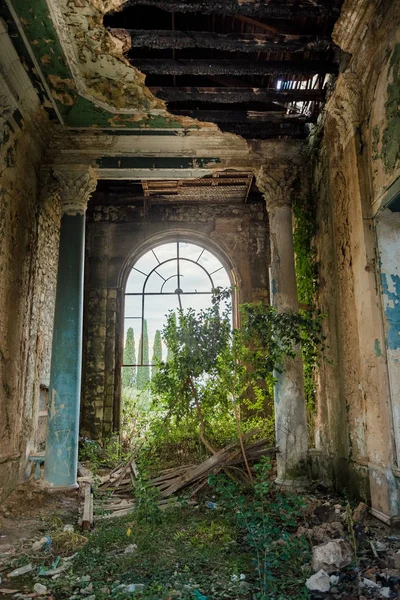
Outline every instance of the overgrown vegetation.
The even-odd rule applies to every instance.
[[[102,521],[89,536],[89,540],[78,552],[71,563],[68,573],[50,583],[54,596],[60,600],[73,597],[74,591],[91,586],[90,593],[98,600],[109,598],[120,600],[133,597],[124,586],[139,585],[134,597],[150,600],[193,600],[205,598],[216,600],[224,598],[250,600],[307,599],[308,595],[304,582],[308,573],[304,566],[310,558],[310,549],[306,538],[296,535],[301,514],[302,500],[290,494],[272,491],[270,487],[271,467],[268,460],[263,460],[257,468],[254,490],[247,488],[221,476],[210,478],[212,503],[206,501],[208,495],[198,507],[189,506],[183,498],[178,506],[160,510],[154,490],[147,487],[144,480],[136,489],[137,507],[133,513],[125,517]],[[90,574],[90,584],[81,579]]]
[[[310,194],[299,197],[293,206],[294,216],[294,242],[296,277],[299,303],[305,307],[300,308],[300,314],[307,318],[313,331],[322,339],[322,322],[324,317],[316,308],[316,295],[318,279],[318,269],[315,245],[314,244],[316,232],[316,206],[314,197]],[[314,344],[304,338],[302,346],[305,386],[305,391],[307,406],[310,442],[313,446],[313,436],[315,413],[315,397],[316,393],[315,384],[315,370],[318,364],[318,353]]]
[[[143,449],[152,454],[153,462],[163,461],[164,466],[174,465],[200,460],[247,432],[257,430],[259,436],[269,437],[274,446],[274,429],[272,395],[276,372],[283,372],[285,357],[294,357],[300,348],[308,359],[308,367],[313,370],[324,343],[320,328],[321,317],[307,311],[279,313],[272,307],[263,303],[240,305],[241,327],[232,331],[230,302],[231,290],[215,290],[211,307],[197,312],[191,309],[168,314],[162,337],[168,349],[168,359],[163,363],[159,358],[150,382],[140,394],[134,389],[124,390],[123,419],[125,441],[143,439]]]

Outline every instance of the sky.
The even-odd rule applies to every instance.
[[[177,246],[176,242],[161,245],[148,252],[135,263],[127,282],[126,293],[137,293],[141,295],[136,296],[125,296],[125,337],[128,328],[133,326],[136,345],[136,353],[138,354],[139,339],[141,334],[142,292],[146,276],[153,270],[146,283],[145,293],[153,293],[167,292],[173,295],[146,295],[144,302],[144,316],[147,321],[149,340],[149,353],[151,361],[154,337],[157,329],[162,330],[166,320],[165,315],[171,310],[175,310],[179,308],[178,296],[175,292],[178,287],[177,266]],[[204,269],[211,275],[214,287],[229,287],[231,283],[227,272],[219,260],[211,253],[197,245],[179,242],[179,252],[180,288],[184,293],[181,297],[183,309],[191,308],[198,310],[211,306],[211,295],[200,294],[196,296],[196,292],[211,292],[212,286],[210,279]],[[163,348],[163,358],[166,358],[166,348]],[[185,259],[197,261],[197,265]],[[185,292],[194,292],[186,297]]]

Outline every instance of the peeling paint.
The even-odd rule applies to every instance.
[[[388,326],[387,333],[387,345],[392,351],[400,348],[400,276],[395,274],[389,275],[383,272],[381,275],[383,293],[386,298],[385,314]]]

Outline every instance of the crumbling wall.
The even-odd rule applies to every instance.
[[[41,197],[39,186],[39,174],[44,144],[38,132],[41,123],[27,125],[21,118],[18,127],[13,119],[3,125],[0,150],[0,416],[0,493],[6,494],[24,473],[27,455],[35,448],[38,419],[40,384],[48,386],[58,255],[59,208],[51,197]]]
[[[380,290],[380,278],[374,216],[382,204],[382,200],[400,173],[400,139],[397,131],[398,119],[398,102],[394,87],[399,68],[397,57],[399,6],[389,2],[368,3],[363,0],[346,0],[334,34],[335,41],[350,55],[327,105],[325,119],[319,140],[314,150],[315,159],[313,168],[314,186],[318,206],[316,243],[319,268],[319,307],[327,316],[325,328],[328,339],[328,358],[332,361],[321,366],[318,383],[317,447],[328,461],[330,476],[339,487],[371,499],[374,514],[386,520],[398,514],[398,501],[393,466],[393,429]],[[397,125],[394,124],[394,104],[397,112]]]
[[[181,232],[195,243],[208,240],[223,252],[234,265],[240,289],[240,301],[249,301],[268,297],[268,277],[267,266],[269,262],[268,236],[265,210],[263,204],[235,205],[182,205],[154,206],[145,211],[142,204],[109,206],[97,204],[94,196],[91,209],[88,213],[86,253],[82,398],[81,411],[81,433],[94,439],[103,440],[110,436],[119,423],[120,399],[120,378],[123,337],[123,281],[121,277],[126,262],[143,243],[151,239],[159,242],[167,235]]]

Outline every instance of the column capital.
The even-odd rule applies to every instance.
[[[85,214],[88,201],[91,195],[95,189],[97,184],[97,176],[95,171],[91,166],[86,167],[71,165],[64,165],[66,166],[55,167],[51,170],[58,185],[58,194],[60,198],[62,213],[68,215]]]
[[[273,210],[280,207],[292,205],[292,194],[293,184],[298,175],[297,167],[285,164],[283,165],[262,166],[256,175],[257,186],[263,195],[266,202],[267,210]]]

